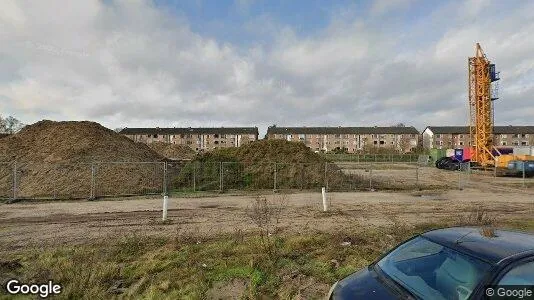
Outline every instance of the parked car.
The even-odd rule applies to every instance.
[[[487,285],[534,285],[534,235],[525,233],[501,230],[490,230],[472,227],[458,227],[430,231],[414,237],[398,246],[367,267],[335,283],[330,290],[328,299],[479,299],[485,298]]]

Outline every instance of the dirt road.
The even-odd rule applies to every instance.
[[[32,245],[51,245],[67,243],[82,243],[106,237],[117,238],[133,234],[170,236],[180,234],[189,234],[199,236],[209,236],[233,232],[239,229],[247,231],[253,229],[254,225],[247,213],[255,196],[219,196],[202,198],[170,198],[169,212],[170,224],[162,224],[161,219],[162,199],[138,199],[95,201],[85,201],[0,204],[0,247],[6,247],[10,249]],[[329,193],[330,212],[323,214],[320,193],[308,193],[286,194],[282,212],[280,218],[281,226],[286,232],[339,231],[346,227],[386,225],[396,221],[412,224],[434,221],[440,219],[454,219],[481,208],[500,218],[534,218],[534,196],[526,194],[509,194],[471,190],[455,191],[439,192],[398,193],[370,192]],[[269,194],[268,200],[281,195]]]

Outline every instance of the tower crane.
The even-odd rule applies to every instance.
[[[470,119],[469,125],[471,146],[475,149],[472,155],[471,161],[479,164],[483,167],[495,164],[495,157],[492,152],[494,148],[493,137],[494,118],[493,101],[498,99],[496,94],[492,95],[492,82],[499,81],[499,73],[495,71],[495,64],[492,64],[487,58],[479,43],[476,43],[475,56],[468,58],[468,73],[469,95]]]

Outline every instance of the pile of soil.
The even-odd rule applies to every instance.
[[[121,161],[157,161],[163,158],[144,144],[136,143],[126,137],[106,128],[95,122],[83,121],[79,122],[73,121],[57,122],[46,120],[27,126],[17,133],[4,138],[0,144],[0,161],[48,162],[46,163],[65,162]]]
[[[159,142],[154,142],[149,144],[149,147],[160,155],[172,160],[190,160],[194,158],[196,154],[196,151],[185,145],[174,144]]]
[[[163,157],[144,144],[136,143],[126,137],[106,128],[95,122],[81,121],[56,122],[45,120],[26,127],[17,133],[1,139],[0,146],[0,162],[8,162],[0,164],[0,198],[10,198],[13,194],[14,179],[16,173],[16,193],[18,198],[87,198],[91,196],[123,194],[134,194],[146,191],[161,191],[160,173],[163,168]]]
[[[191,162],[181,168],[181,173],[174,182],[177,188],[184,186],[191,186],[194,177],[195,189],[214,189],[220,185],[220,170],[223,169],[223,183],[226,188],[247,189],[269,189],[275,186],[274,178],[276,177],[276,187],[282,189],[308,189],[319,188],[328,184],[330,188],[346,189],[345,183],[356,189],[362,181],[358,178],[354,178],[345,174],[335,165],[322,156],[314,152],[303,143],[283,140],[261,140],[252,142],[237,148],[229,148],[217,149],[198,156]]]

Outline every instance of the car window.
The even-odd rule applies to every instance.
[[[503,278],[499,281],[499,285],[534,285],[534,261],[531,262],[528,262],[520,265],[513,268],[505,274]]]
[[[391,278],[418,297],[425,299],[467,299],[491,266],[484,262],[421,237],[418,237],[400,246],[377,263],[378,267]]]

